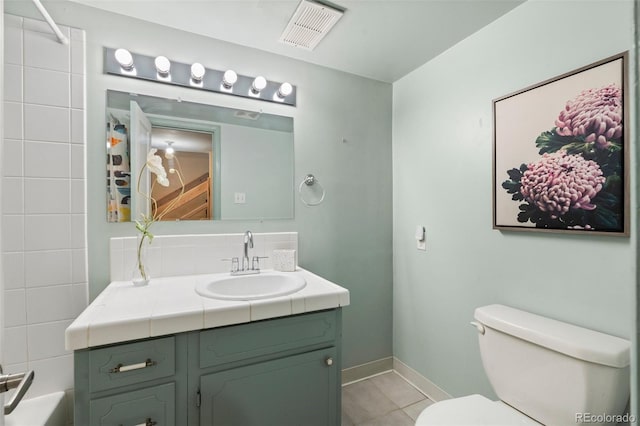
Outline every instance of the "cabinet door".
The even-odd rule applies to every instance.
[[[92,400],[90,404],[90,426],[175,426],[175,387],[173,382],[136,391],[124,393],[108,397]]]
[[[225,426],[229,425],[246,426],[330,426],[339,424],[340,391],[335,346],[327,349],[297,355],[202,376],[200,381],[202,398],[200,413],[200,425],[205,426]]]

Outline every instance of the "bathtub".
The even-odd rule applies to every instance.
[[[34,398],[22,400],[13,412],[9,415],[5,416],[5,426],[67,426],[67,416],[65,402],[65,392],[56,392]]]

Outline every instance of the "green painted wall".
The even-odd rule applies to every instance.
[[[474,393],[493,394],[481,366],[475,329],[468,325],[475,307],[493,303],[501,303],[631,339],[635,323],[636,243],[636,210],[632,209],[632,237],[625,238],[492,231],[492,100],[620,52],[633,49],[633,1],[548,1],[530,0],[401,79],[393,87],[393,161],[394,355],[454,396]],[[419,223],[427,229],[427,252],[418,252],[415,247],[414,230]],[[632,142],[631,165],[631,205],[636,207],[635,146]],[[637,107],[632,99],[631,118]],[[632,128],[632,141],[636,141],[636,131]]]
[[[300,244],[299,263],[306,268],[349,289],[352,303],[344,312],[344,368],[392,355],[392,280],[391,111],[392,85],[340,72],[275,55],[66,2],[45,2],[55,22],[87,30],[87,156],[88,254],[90,295],[92,300],[109,282],[108,238],[135,234],[133,224],[107,224],[105,217],[105,166],[104,118],[106,90],[113,89],[189,100],[294,117],[295,139],[295,179],[298,184],[308,172],[316,175],[328,193],[322,206],[307,208],[296,198],[294,220],[270,221],[250,221],[202,222],[159,224],[155,229],[156,234],[218,233],[239,232],[298,231]],[[125,47],[134,52],[151,55],[163,55],[180,62],[200,61],[207,67],[218,69],[234,68],[239,74],[250,75],[262,74],[276,81],[289,81],[298,87],[298,104],[296,108],[275,104],[133,80],[102,74],[104,46]],[[5,1],[5,12],[40,19],[30,2]]]

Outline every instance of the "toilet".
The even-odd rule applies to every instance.
[[[630,387],[630,341],[502,305],[490,305],[475,309],[473,325],[477,328],[482,362],[486,373],[499,401],[493,401],[481,395],[473,395],[436,402],[422,411],[416,422],[417,426],[481,425],[494,426],[538,425],[561,426],[588,423],[592,425],[614,425],[625,417],[623,413],[629,399]]]

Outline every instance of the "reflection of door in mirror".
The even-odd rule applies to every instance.
[[[131,188],[131,192],[141,192],[149,195],[152,181],[149,170],[145,168],[143,173],[140,173],[147,160],[147,154],[150,148],[151,140],[152,125],[146,115],[135,101],[130,101],[130,126],[131,130],[130,141],[131,169],[132,169],[130,182]],[[131,211],[135,219],[139,219],[144,215],[148,216],[150,203],[142,197],[132,196]]]
[[[212,185],[210,172],[213,168],[212,137],[211,133],[155,127],[152,130],[152,147],[157,148],[159,152],[165,152],[169,149],[174,151],[173,158],[167,159],[167,155],[162,155],[164,170],[177,169],[181,171],[184,184],[184,192],[177,204],[162,217],[164,221],[186,220],[204,220],[213,218],[211,189]],[[157,210],[160,215],[181,192],[180,183],[176,180],[170,180],[170,184],[167,188],[156,184],[153,189],[152,196],[157,202]]]
[[[165,220],[259,220],[292,219],[294,215],[294,153],[293,118],[265,113],[240,110],[173,99],[108,90],[106,104],[108,126],[107,159],[107,189],[108,221],[113,222],[124,222],[138,218],[134,209],[136,201],[144,208],[145,198],[136,192],[136,181],[149,148],[155,148],[166,169],[172,168],[165,159],[165,150],[171,146],[175,151],[187,190],[178,201],[186,204],[178,210],[168,209],[164,215],[161,210],[178,186],[173,187],[166,191],[159,185],[153,185],[153,198],[159,202],[158,213]],[[134,142],[134,117],[147,117],[151,127],[151,143]],[[139,156],[143,162],[136,165],[135,158],[138,145],[142,152]],[[141,180],[142,190],[150,191],[149,187]],[[140,111],[132,107],[131,101],[136,103]],[[143,124],[137,124],[138,129],[148,128]],[[148,213],[156,213],[150,205]],[[175,175],[168,174],[171,183]]]
[[[145,113],[135,101],[131,101],[128,109],[108,108],[107,141],[108,153],[107,162],[107,188],[108,222],[125,222],[139,218],[141,213],[162,217],[162,221],[197,220],[210,220],[215,218],[213,201],[215,197],[213,193],[214,162],[214,126],[206,126],[208,130],[190,130],[175,127],[190,127],[194,124],[188,120],[183,120]],[[150,148],[155,148],[167,172],[173,168],[180,171],[184,185],[184,192],[177,204],[170,203],[182,192],[179,180],[169,175],[169,187],[154,184],[148,170],[140,174]],[[150,195],[157,203],[152,203],[137,193],[138,179],[140,178],[140,192]],[[174,149],[173,158],[166,159],[166,149]]]

